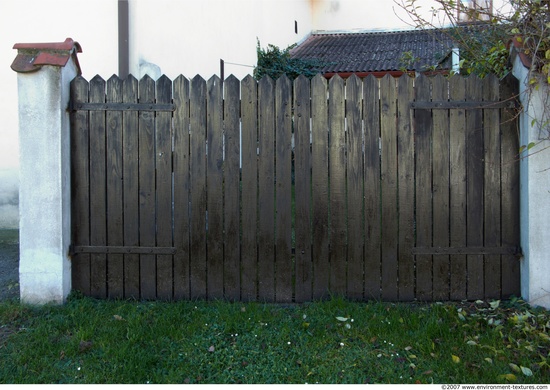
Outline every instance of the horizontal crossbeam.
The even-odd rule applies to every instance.
[[[165,254],[170,255],[176,253],[176,248],[172,247],[156,247],[134,246],[75,246],[71,248],[71,254],[87,253],[102,254]]]
[[[510,100],[506,101],[419,101],[411,102],[410,105],[411,109],[490,109],[511,108],[515,108],[516,106],[515,102]]]
[[[95,103],[75,102],[71,102],[71,110],[74,111],[175,111],[175,104],[163,104],[141,103]]]
[[[413,255],[508,255],[521,256],[521,249],[517,247],[414,247],[411,251]]]

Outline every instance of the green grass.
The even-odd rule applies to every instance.
[[[355,303],[336,298],[323,302],[289,306],[253,303],[201,302],[163,302],[102,301],[72,296],[65,306],[30,307],[11,301],[0,303],[0,383],[408,383],[549,383],[550,312],[530,307],[522,301],[421,304]]]

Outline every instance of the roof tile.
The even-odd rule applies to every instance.
[[[321,69],[322,73],[395,71],[404,69],[418,71],[426,70],[432,66],[449,67],[448,58],[453,46],[451,38],[442,30],[412,30],[408,31],[355,33],[315,33],[310,36],[302,43],[293,49],[290,54],[293,58],[316,59],[328,64]],[[406,64],[403,60],[403,54],[409,51],[416,60],[413,64]]]

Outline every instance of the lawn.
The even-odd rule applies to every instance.
[[[30,307],[11,300],[0,303],[0,383],[507,383],[550,383],[549,350],[550,312],[533,308],[521,300],[427,304],[357,303],[338,298],[307,304],[286,306],[254,303],[101,301],[72,295],[65,306]]]

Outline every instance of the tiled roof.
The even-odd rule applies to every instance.
[[[314,59],[320,60],[327,65],[319,70],[323,73],[364,72],[397,71],[407,67],[407,70],[423,71],[432,66],[445,69],[450,68],[450,54],[454,44],[448,35],[442,30],[413,30],[409,31],[383,32],[351,33],[313,33],[302,43],[290,51],[293,58]],[[412,58],[417,59],[413,63],[405,61],[403,55],[408,52],[412,54]]]

